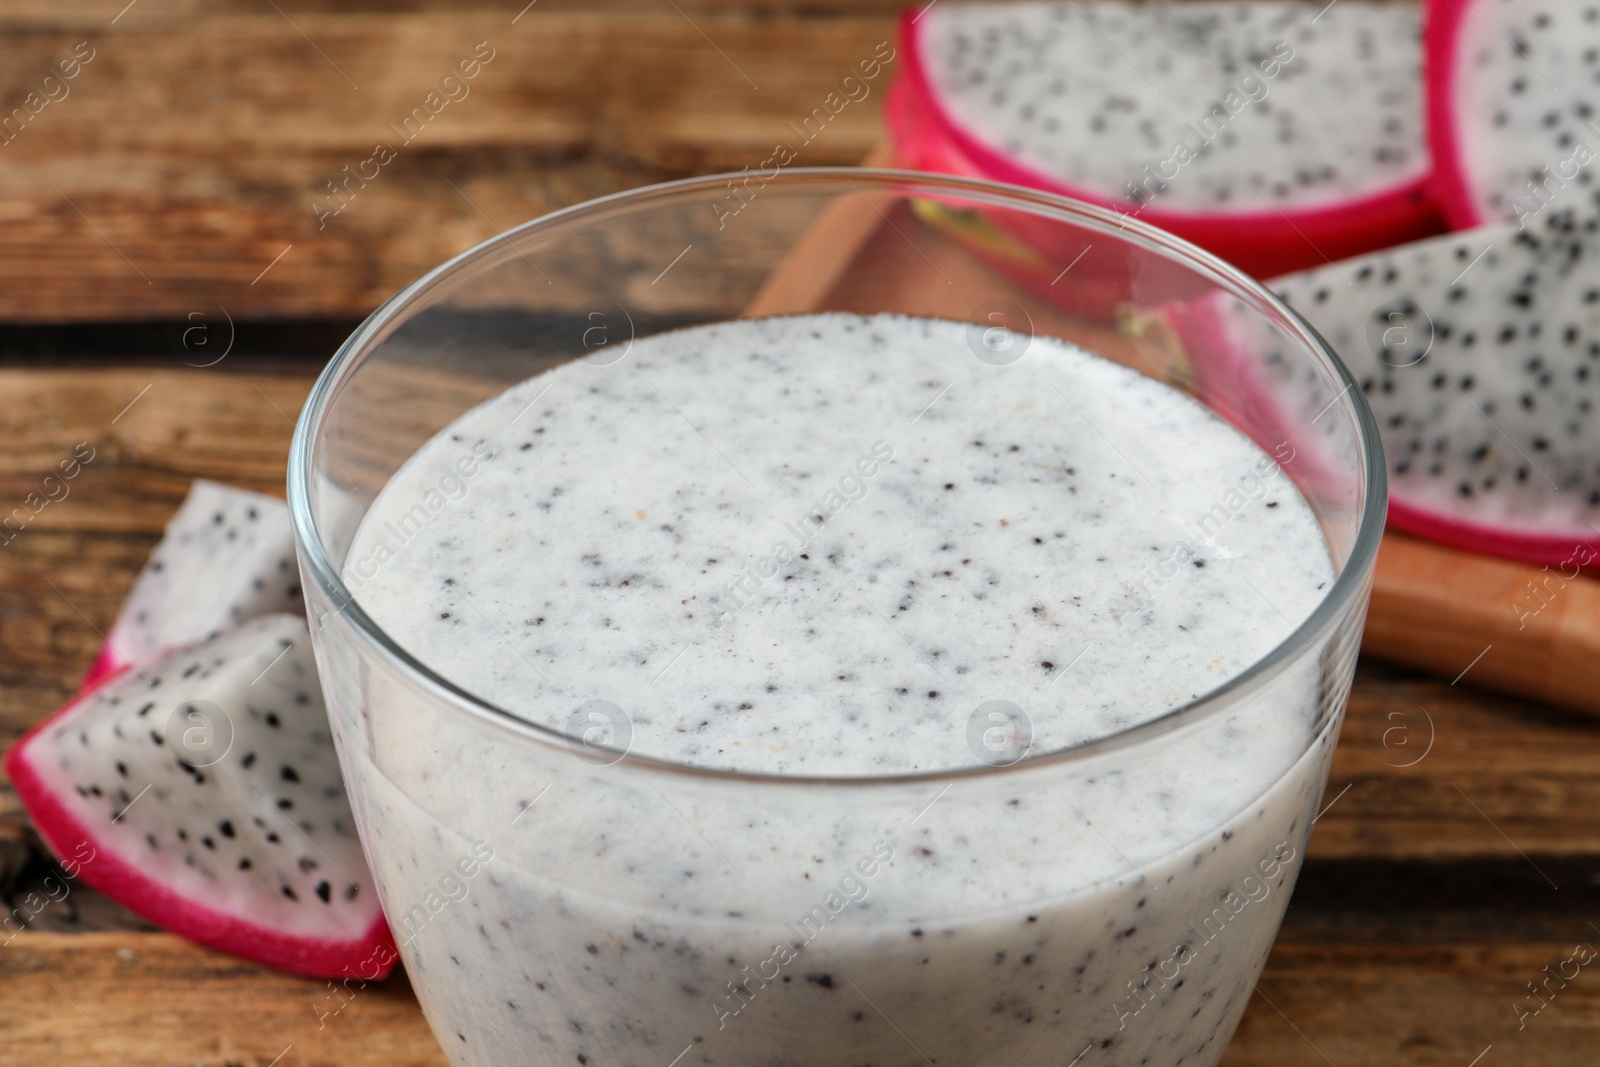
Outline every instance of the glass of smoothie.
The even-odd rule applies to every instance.
[[[1215,1064],[1247,1005],[1300,869],[1347,699],[1384,511],[1383,466],[1369,409],[1323,341],[1263,288],[1199,249],[1118,215],[1030,190],[909,172],[771,167],[615,195],[541,218],[467,251],[396,294],[350,337],[314,388],[295,434],[288,485],[321,671],[346,781],[400,955],[433,1030],[452,1064],[615,1067]]]

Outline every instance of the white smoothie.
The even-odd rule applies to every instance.
[[[522,719],[591,741],[539,750],[431,710],[426,694],[380,672],[336,669],[360,694],[330,695],[370,854],[406,965],[444,1048],[456,1064],[779,1065],[1215,1063],[1245,1004],[1285,906],[1325,774],[1349,665],[1306,656],[1191,730],[1104,758],[1060,764],[1039,757],[1146,722],[1227,682],[1296,632],[1335,577],[1319,524],[1283,470],[1293,449],[1270,456],[1190,398],[1098,356],[1047,338],[1002,337],[1022,359],[996,367],[965,322],[830,314],[725,323],[643,338],[614,366],[572,363],[518,385],[464,415],[409,460],[373,503],[342,568],[359,604],[402,648],[458,686]],[[884,786],[872,778],[988,766],[1004,772]],[[637,757],[779,780],[695,776],[653,769]]]

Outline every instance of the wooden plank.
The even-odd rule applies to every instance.
[[[825,207],[784,259],[772,271],[757,294],[743,310],[747,318],[800,313],[824,307],[830,292],[880,230],[885,207],[892,209],[898,198],[890,192],[861,193],[859,197],[841,196]],[[860,164],[866,168],[892,166],[892,154],[886,143],[879,144]]]
[[[1600,1029],[1600,982],[1573,962],[1564,971],[1577,979],[1550,984],[1556,995],[1520,1029],[1513,1005],[1540,1006],[1525,984],[1540,981],[1572,957],[1576,942],[1600,945],[1600,936],[1585,923],[1576,923],[1569,940],[1506,945],[1468,940],[1425,945],[1327,946],[1279,938],[1238,1033],[1221,1062],[1228,1067],[1392,1067],[1399,1064],[1469,1066],[1493,1045],[1484,1063],[1515,1063],[1532,1067],[1592,1062],[1594,1042]]]
[[[136,5],[119,20],[34,8],[8,16],[8,62],[0,77],[0,114],[7,114],[82,40],[94,51],[60,101],[44,105],[0,151],[0,321],[181,319],[221,307],[236,319],[363,314],[405,282],[470,245],[552,209],[651,181],[758,165],[781,139],[796,148],[796,165],[855,163],[879,140],[878,106],[894,65],[867,83],[807,142],[795,127],[893,34],[893,15],[882,5],[865,15],[771,4],[763,11],[720,3],[692,14],[659,4],[618,10],[546,2],[512,23],[520,4],[464,10],[294,12],[292,19],[265,6]],[[407,143],[401,123],[481,41],[493,59]],[[369,163],[379,142],[396,153],[388,163]]]
[[[14,935],[0,956],[0,987],[6,991],[8,1006],[4,1035],[6,1062],[19,1064],[100,1065],[116,1063],[301,1067],[443,1067],[447,1062],[429,1031],[403,973],[381,983],[351,989],[287,975],[197,947],[165,933],[52,934],[25,932]]]
[[[673,6],[688,15],[734,15],[752,19],[797,18],[831,18],[854,15],[869,15],[891,19],[912,5],[904,0],[674,0]],[[521,10],[527,0],[463,0],[459,3],[435,0],[277,0],[276,6],[299,22],[300,16],[313,13],[391,15],[433,11],[476,12],[510,16]],[[92,0],[66,8],[46,0],[14,0],[0,16],[0,25],[38,25],[103,27],[126,6],[126,0]],[[149,22],[165,26],[183,25],[209,14],[258,14],[261,7],[252,0],[170,0],[142,16]],[[660,13],[660,0],[583,0],[582,9],[611,17]],[[570,10],[580,5],[560,0],[539,0],[539,6]],[[1015,0],[962,0],[966,3],[1007,3]],[[1412,3],[1416,0],[1387,0],[1394,3]]]
[[[1600,850],[1600,723],[1582,716],[1440,680],[1422,678],[1398,668],[1365,662],[1358,669],[1324,804],[1332,804],[1317,823],[1309,853],[1319,859],[1504,857],[1593,855]]]
[[[48,934],[17,933],[0,954],[0,982],[14,1006],[28,1006],[8,1013],[5,1035],[7,1062],[73,1066],[121,1062],[137,1064],[235,1064],[241,1067],[432,1067],[446,1063],[428,1031],[403,975],[338,997],[322,982],[287,976],[193,946],[163,933]],[[1328,945],[1280,937],[1236,1038],[1222,1061],[1230,1067],[1391,1067],[1401,1064],[1466,1066],[1491,1043],[1509,1061],[1533,1067],[1587,1062],[1600,1033],[1600,984],[1586,968],[1562,988],[1552,981],[1548,1004],[1519,1031],[1513,1004],[1537,1006],[1525,986],[1570,959],[1576,942],[1600,942],[1600,937],[1581,922],[1568,939],[1511,944],[1470,940],[1416,945]]]
[[[1539,567],[1465,553],[1401,535],[1389,535],[1381,550],[1363,647],[1368,653],[1447,676],[1470,671],[1475,684],[1591,713],[1600,713],[1600,581],[1580,576],[1577,565]]]
[[[824,18],[863,14],[893,19],[909,5],[902,0],[675,0],[674,6],[688,15],[729,15],[755,19],[790,17]],[[300,24],[301,16],[311,14],[366,15],[391,16],[416,13],[477,13],[510,18],[522,9],[528,0],[463,0],[459,4],[443,0],[276,0],[276,6]],[[91,0],[65,8],[46,0],[13,0],[0,15],[0,26],[72,26],[84,28],[105,28],[127,5],[126,0]],[[172,0],[140,14],[144,23],[168,27],[183,26],[208,15],[260,14],[261,6],[249,0]],[[660,0],[583,0],[581,5],[570,0],[539,0],[539,5],[567,11],[577,8],[614,18],[641,14],[660,14]],[[1007,2],[1011,0],[963,0],[967,2]]]

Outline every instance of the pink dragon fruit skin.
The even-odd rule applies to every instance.
[[[902,70],[886,107],[886,121],[897,164],[1032,187],[1089,202],[1134,217],[1194,242],[1257,277],[1285,273],[1433,234],[1441,230],[1425,170],[1387,187],[1344,201],[1279,210],[1264,200],[1258,210],[1213,211],[1164,207],[1158,196],[1142,206],[1103,189],[1067,184],[999,150],[976,131],[963,126],[939,97],[923,40],[930,19],[919,9],[903,14],[900,24]],[[1068,250],[1041,249],[1052,263]],[[1204,101],[1195,100],[1191,108],[1199,115]]]
[[[325,715],[305,621],[295,616],[268,614],[203,643],[107,675],[24,735],[5,754],[4,769],[35,825],[68,872],[146,918],[197,943],[305,976],[373,980],[388,973],[398,957],[356,834]]]
[[[1504,221],[1525,225],[1549,208],[1600,212],[1595,172],[1600,166],[1600,88],[1593,79],[1600,62],[1600,9],[1586,0],[1562,0],[1534,5],[1522,0],[1428,0],[1426,28],[1426,58],[1428,131],[1435,167],[1432,192],[1452,229],[1462,229]]]
[[[1456,81],[1458,59],[1456,45],[1464,18],[1471,13],[1471,5],[1466,1],[1432,0],[1428,3],[1425,29],[1428,135],[1435,165],[1431,192],[1451,229],[1471,228],[1489,221],[1469,189],[1461,156],[1462,148],[1455,107],[1450,96],[1450,88]]]

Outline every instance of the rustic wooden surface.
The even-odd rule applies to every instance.
[[[0,155],[0,458],[0,511],[15,505],[81,440],[97,451],[66,499],[50,505],[0,553],[0,743],[8,742],[69,695],[165,520],[197,475],[280,492],[291,425],[314,371],[346,328],[404,281],[469,245],[546,210],[641,183],[757,163],[859,58],[892,35],[894,0],[538,0],[536,5],[342,0],[333,4],[116,0],[68,6],[23,0],[0,7],[0,113],[10,109],[80,40],[97,50],[65,99],[47,106]],[[1283,933],[1226,1063],[1238,1066],[1567,1064],[1590,1061],[1600,1035],[1600,979],[1583,970],[1519,1031],[1514,1006],[1581,941],[1600,940],[1600,725],[1547,707],[1373,663],[1360,667],[1322,816]],[[403,978],[363,992],[335,1016],[324,984],[286,977],[176,941],[85,889],[11,937],[0,932],[0,1063],[262,1066],[442,1064]],[[463,101],[451,104],[320,232],[311,202],[481,40],[497,50]],[[14,906],[50,870],[6,786],[0,789],[0,890]],[[878,140],[882,80],[804,149],[800,163],[850,164]],[[236,354],[212,369],[171,335],[201,321],[215,343],[227,317],[237,328]]]
[[[403,977],[354,991],[331,992],[326,983],[292,977],[201,949],[168,934],[116,932],[59,934],[29,932],[16,935],[0,954],[0,986],[7,994],[4,1060],[16,1064],[235,1065],[239,1067],[340,1067],[352,1064],[382,1064],[386,1067],[445,1067],[447,1061],[433,1040]]]
[[[539,0],[517,19],[527,0],[324,4],[140,0],[116,18],[128,0],[106,0],[63,8],[30,0],[0,9],[7,59],[0,67],[0,101],[8,112],[80,41],[95,51],[59,102],[47,104],[0,154],[0,215],[8,255],[0,259],[0,320],[37,322],[167,319],[223,308],[236,319],[363,314],[408,280],[474,243],[554,208],[651,181],[758,165],[774,146],[882,41],[891,41],[897,2],[838,0]],[[802,152],[795,165],[851,164],[877,143],[883,75],[865,100],[846,106]],[[408,145],[392,131],[480,41],[494,51],[461,100],[448,103]],[[343,212],[320,223],[314,204],[335,205],[326,186],[371,157],[378,142],[391,144],[397,157],[352,191]]]
[[[1600,729],[1593,720],[1384,667],[1364,664],[1358,675],[1323,814],[1285,931],[1228,1063],[1281,1064],[1463,1063],[1489,1043],[1516,1041],[1519,1063],[1566,1063],[1596,1032],[1586,986],[1577,980],[1527,1030],[1517,1033],[1511,1005],[1579,940],[1600,940],[1588,923],[1600,910]],[[20,499],[56,460],[87,440],[96,452],[65,500],[49,505],[0,555],[0,737],[11,739],[68,696],[160,528],[195,476],[222,478],[269,492],[280,488],[293,415],[309,387],[310,375],[265,375],[217,369],[0,370],[0,495]],[[24,1062],[107,1063],[109,1037],[136,1063],[266,1064],[291,1043],[283,1064],[435,1062],[419,1018],[399,984],[320,1031],[311,1005],[320,988],[175,943],[85,890],[35,924],[51,930],[132,927],[114,935],[26,933],[0,951],[0,988],[11,992]],[[41,858],[23,851],[13,901],[45,873]],[[0,793],[0,825],[21,828],[10,790]],[[174,990],[161,1014],[148,1011],[148,995]],[[73,1005],[47,986],[54,979]]]

